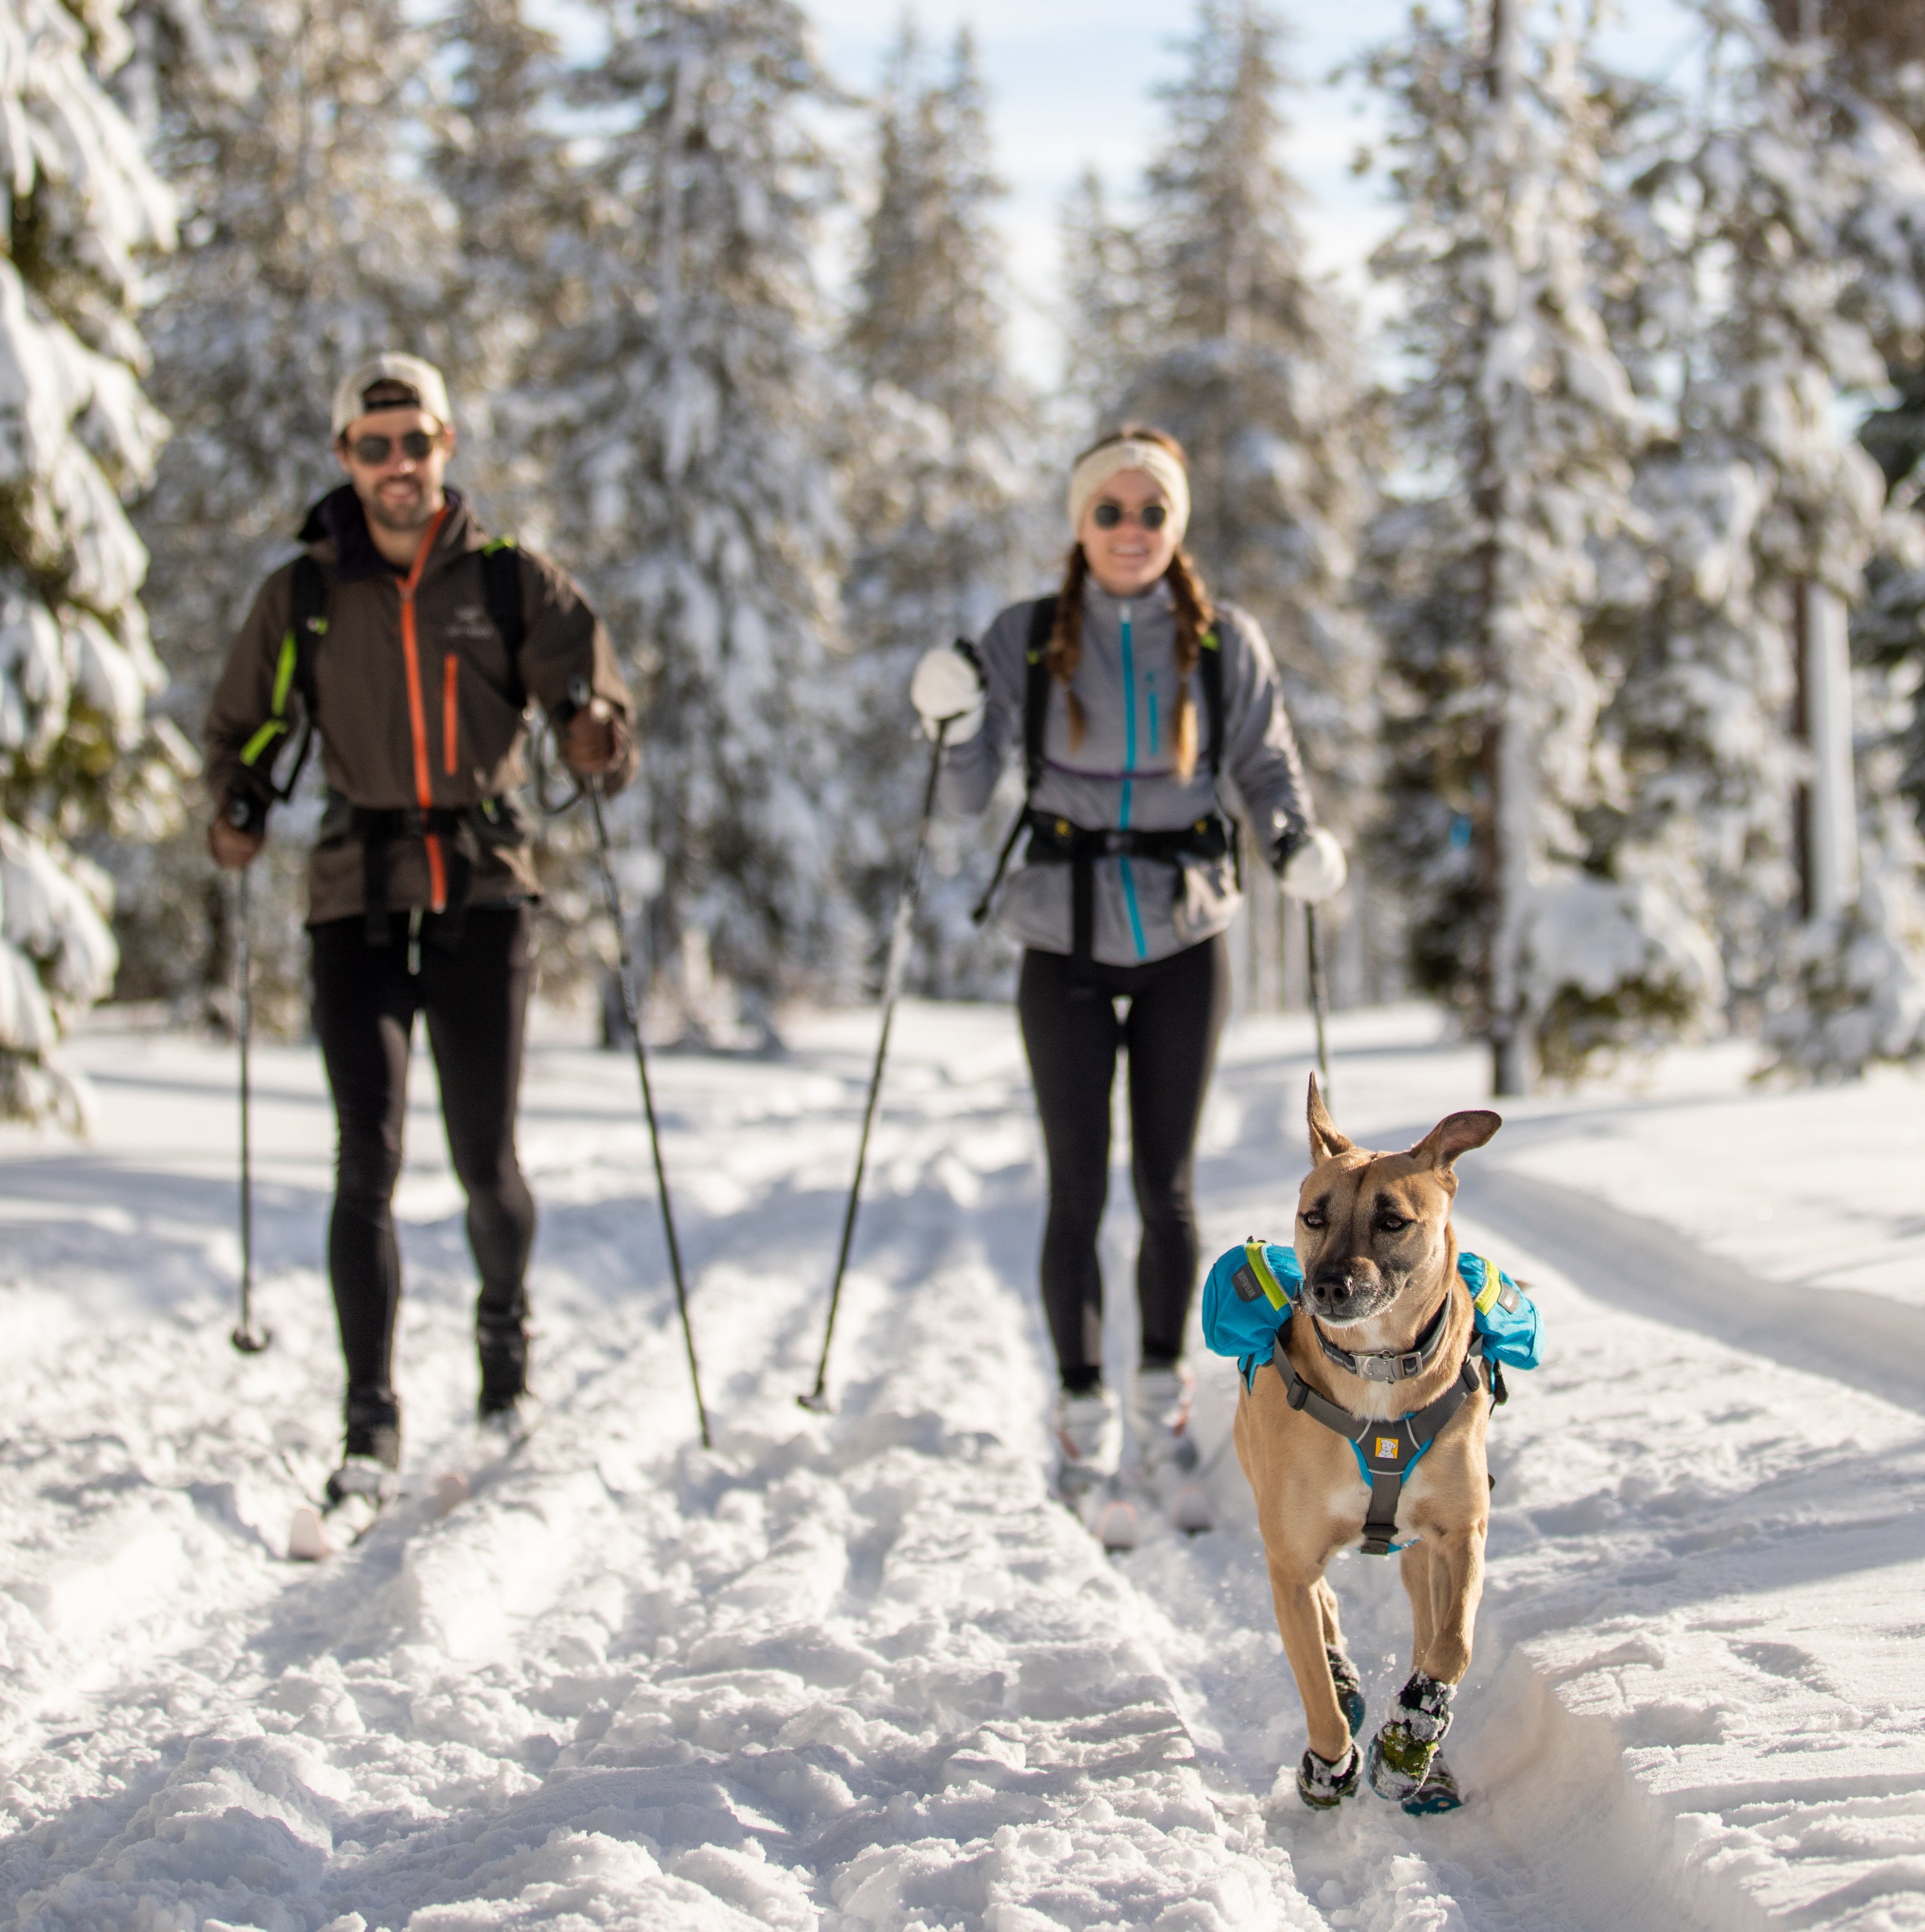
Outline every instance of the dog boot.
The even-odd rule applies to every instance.
[[[1407,1814],[1416,1816],[1437,1815],[1460,1808],[1464,1801],[1453,1774],[1440,1750],[1433,1759],[1422,1784],[1415,1792],[1401,1801],[1401,1808]]]
[[[1095,1491],[1117,1474],[1122,1446],[1120,1408],[1114,1393],[1100,1385],[1082,1393],[1059,1392],[1055,1410],[1054,1432],[1059,1454],[1053,1484],[1059,1498],[1079,1510]]]
[[[1353,1661],[1336,1648],[1326,1646],[1326,1654],[1339,1708],[1347,1724],[1353,1738],[1360,1732],[1365,1720],[1366,1707],[1359,1674]]]
[[[1368,1760],[1370,1783],[1381,1797],[1401,1804],[1416,1796],[1423,1786],[1451,1722],[1453,1687],[1416,1670],[1402,1688],[1393,1716],[1387,1719],[1372,1741]]]
[[[1331,1764],[1308,1748],[1297,1771],[1297,1786],[1299,1796],[1305,1806],[1318,1810],[1335,1809],[1344,1798],[1355,1796],[1359,1786],[1360,1755],[1353,1743],[1339,1761]]]
[[[1130,1420],[1138,1466],[1146,1486],[1164,1507],[1175,1527],[1190,1534],[1212,1528],[1213,1516],[1206,1492],[1196,1476],[1200,1456],[1188,1427],[1195,1378],[1186,1365],[1180,1363],[1145,1364],[1136,1373],[1131,1390]]]

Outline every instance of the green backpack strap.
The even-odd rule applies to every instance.
[[[270,702],[270,714],[243,746],[239,758],[268,799],[284,802],[292,796],[313,747],[318,706],[315,660],[320,641],[326,632],[327,584],[320,568],[311,555],[305,554],[294,562],[291,575],[289,622],[280,645]],[[302,726],[297,752],[285,782],[277,784],[273,775],[280,740],[291,731],[287,710],[290,695],[298,694],[301,700]]]

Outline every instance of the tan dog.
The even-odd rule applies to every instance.
[[[1239,1459],[1255,1495],[1281,1636],[1305,1706],[1310,1744],[1298,1776],[1305,1802],[1326,1808],[1357,1790],[1362,1702],[1357,1674],[1344,1653],[1335,1597],[1323,1575],[1332,1556],[1365,1534],[1368,1515],[1384,1534],[1391,1501],[1413,1624],[1413,1674],[1369,1751],[1372,1785],[1414,1812],[1449,1810],[1459,1800],[1437,1748],[1449,1724],[1451,1694],[1467,1668],[1481,1589],[1488,1497],[1485,1441],[1491,1406],[1482,1359],[1473,1352],[1473,1304],[1457,1270],[1458,1247],[1450,1222],[1458,1156],[1490,1140],[1501,1118],[1484,1109],[1451,1114],[1408,1152],[1385,1154],[1359,1148],[1335,1129],[1312,1076],[1308,1108],[1312,1169],[1301,1188],[1294,1241],[1305,1286],[1294,1316],[1282,1329],[1278,1356],[1240,1395],[1234,1433]],[[1368,1486],[1359,1466],[1359,1449],[1389,1474]],[[1425,1410],[1432,1422],[1455,1404],[1417,1460]],[[1332,1405],[1358,1426],[1342,1433],[1318,1417]]]

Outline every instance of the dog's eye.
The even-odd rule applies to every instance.
[[[1395,1233],[1411,1225],[1409,1218],[1400,1216],[1394,1213],[1384,1213],[1378,1216],[1377,1225],[1383,1232]]]
[[[1326,1217],[1320,1210],[1314,1208],[1301,1212],[1299,1217],[1304,1226],[1313,1230],[1321,1229],[1326,1224]]]

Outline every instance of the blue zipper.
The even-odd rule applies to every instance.
[[[1121,660],[1125,695],[1125,770],[1133,773],[1137,758],[1137,722],[1131,604],[1125,601],[1121,608]],[[1146,958],[1146,946],[1128,856],[1119,855],[1119,871],[1132,935],[1139,962]],[[1133,779],[1126,775],[1122,784],[1119,812],[1119,829],[1128,830],[1130,825]]]

